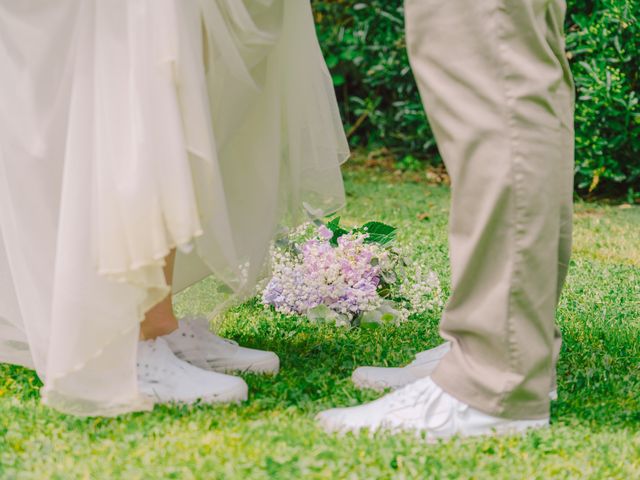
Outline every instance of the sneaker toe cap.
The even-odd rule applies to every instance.
[[[328,433],[339,433],[358,432],[363,429],[368,429],[373,432],[380,427],[379,415],[370,409],[368,405],[363,405],[358,407],[344,408],[336,408],[320,412],[316,416],[316,420],[321,427]]]
[[[218,374],[203,386],[199,394],[199,398],[206,403],[214,403],[241,402],[247,400],[248,396],[248,386],[242,378]]]
[[[252,373],[271,374],[278,374],[280,366],[280,359],[275,352],[258,350],[240,347],[236,355],[228,363],[224,369],[228,371],[236,371]]]
[[[348,419],[348,415],[346,409],[337,408],[323,411],[317,414],[315,418],[319,425],[328,433],[336,433],[349,430]]]
[[[368,388],[378,391],[382,391],[389,388],[396,389],[401,387],[416,380],[415,376],[405,368],[366,367],[359,367],[352,373],[352,380],[355,385],[360,388]]]

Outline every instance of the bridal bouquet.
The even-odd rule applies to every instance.
[[[421,267],[410,262],[399,248],[395,247],[396,228],[377,222],[370,222],[360,227],[348,230],[340,226],[340,218],[336,218],[328,223],[307,223],[274,245],[272,253],[272,276],[262,293],[262,304],[274,307],[277,312],[292,315],[305,315],[311,320],[321,322],[333,322],[342,326],[374,325],[386,322],[402,322],[411,314],[418,314],[433,310],[442,306],[442,294],[438,277],[433,271],[423,272]]]

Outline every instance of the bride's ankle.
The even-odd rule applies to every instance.
[[[154,318],[149,318],[142,322],[140,330],[140,340],[152,340],[159,337],[167,335],[178,329],[178,322],[175,316],[171,315],[170,317]]]

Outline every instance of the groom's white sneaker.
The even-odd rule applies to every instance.
[[[357,368],[352,375],[352,380],[355,385],[360,388],[368,388],[378,391],[382,391],[388,388],[393,389],[399,388],[431,375],[444,355],[450,350],[451,346],[450,342],[445,342],[440,346],[418,353],[413,361],[405,367],[371,367],[367,366]]]
[[[197,367],[218,372],[247,372],[252,373],[275,374],[279,372],[279,357],[272,352],[241,347],[236,342],[222,338],[212,333],[209,329],[209,321],[205,318],[186,318],[179,321],[179,328],[170,334],[163,337],[177,357]]]
[[[239,402],[246,400],[248,395],[248,388],[244,380],[238,377],[207,371],[196,367],[176,357],[162,337],[157,339],[139,342],[137,356],[137,368],[139,391],[156,403],[180,403],[191,404],[199,400],[205,403],[216,403]]]
[[[352,375],[352,382],[359,388],[366,388],[378,391],[383,391],[386,389],[397,389],[403,387],[420,379],[430,376],[435,370],[440,361],[450,350],[451,346],[451,342],[446,342],[437,347],[418,353],[413,361],[404,367],[372,367],[366,366],[357,368]],[[557,390],[553,389],[549,394],[550,399],[556,401],[558,398]]]
[[[379,430],[425,432],[428,441],[450,437],[454,435],[469,436],[495,434],[504,434],[522,432],[530,428],[540,428],[549,425],[549,418],[538,420],[510,420],[491,416],[477,410],[450,396],[427,377],[393,392],[373,402],[356,407],[334,409],[321,412],[316,418],[326,431],[341,433],[366,429],[372,432]]]

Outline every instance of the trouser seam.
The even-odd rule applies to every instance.
[[[492,11],[495,35],[493,39],[497,47],[496,52],[497,66],[504,96],[504,117],[509,139],[509,174],[511,181],[514,206],[512,211],[513,259],[510,275],[506,322],[506,340],[510,372],[516,373],[519,360],[518,347],[515,340],[516,330],[513,322],[514,298],[518,290],[522,273],[521,267],[522,261],[522,247],[520,242],[523,231],[521,222],[522,212],[522,201],[521,197],[522,187],[519,172],[519,163],[522,157],[520,152],[519,137],[513,111],[515,99],[509,85],[503,53],[505,49],[504,34],[504,24],[500,19],[501,10],[505,10],[504,2],[497,0]],[[500,408],[504,408],[504,402],[505,398],[515,386],[512,379],[507,378],[499,402]]]

